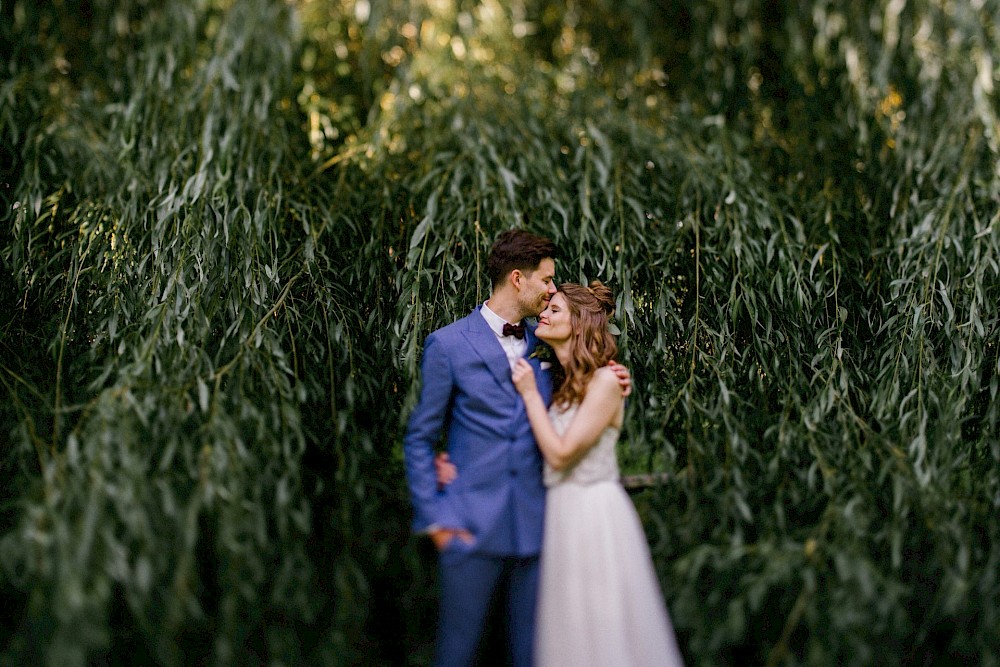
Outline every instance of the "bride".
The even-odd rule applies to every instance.
[[[617,376],[606,364],[617,355],[617,346],[607,327],[615,306],[609,289],[596,280],[589,287],[563,283],[540,316],[535,335],[552,347],[561,368],[561,381],[548,411],[536,385],[531,365],[519,359],[513,373],[514,384],[523,398],[535,437],[545,462],[546,508],[535,638],[535,662],[541,666],[670,666],[682,663],[643,530],[633,505],[621,485],[615,450],[623,419],[624,401]]]

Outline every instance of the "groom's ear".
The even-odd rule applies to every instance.
[[[523,279],[525,278],[524,273],[519,269],[513,269],[508,276],[508,280],[515,288],[519,290]]]

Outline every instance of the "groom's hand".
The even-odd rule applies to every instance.
[[[474,537],[468,530],[462,529],[438,528],[429,532],[430,537],[438,551],[442,551],[455,538],[461,539],[467,544],[472,544],[474,541]]]
[[[611,359],[608,364],[616,375],[622,390],[622,396],[627,397],[630,395],[632,390],[631,377],[629,370],[624,366]]]

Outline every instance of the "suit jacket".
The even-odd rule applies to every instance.
[[[413,529],[419,533],[431,526],[468,529],[477,539],[471,550],[499,556],[526,556],[540,553],[546,496],[542,480],[542,461],[521,399],[512,382],[510,366],[505,352],[477,307],[470,315],[430,334],[426,340],[422,362],[422,386],[419,401],[410,417],[403,445],[411,500],[414,511]],[[449,456],[458,469],[458,479],[439,492],[432,457],[443,434],[446,439]],[[541,370],[538,359],[530,359],[544,402],[552,400],[550,372]],[[537,343],[532,325],[526,329],[527,356],[533,351]]]

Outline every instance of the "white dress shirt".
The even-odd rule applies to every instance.
[[[515,367],[517,360],[523,357],[527,349],[527,342],[526,338],[520,339],[514,336],[503,336],[503,327],[507,322],[493,311],[484,303],[480,311],[490,328],[496,335],[507,356],[511,369]]]

